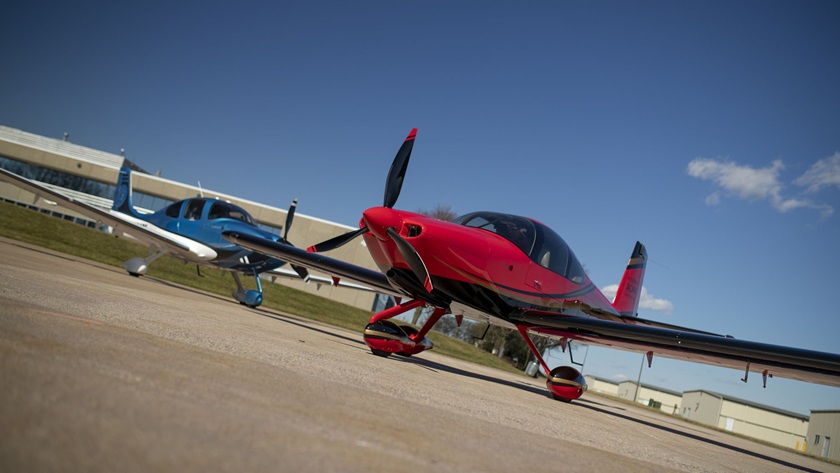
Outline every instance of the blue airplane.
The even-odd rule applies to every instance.
[[[211,266],[230,272],[237,286],[232,295],[238,303],[255,308],[263,303],[263,293],[260,275],[280,276],[352,287],[356,289],[368,289],[361,286],[339,282],[335,279],[310,275],[303,266],[291,265],[293,271],[282,268],[286,262],[240,247],[222,237],[222,232],[234,232],[289,245],[287,236],[293,220],[297,201],[292,201],[281,237],[258,227],[253,217],[241,207],[222,200],[202,197],[191,198],[176,202],[152,214],[140,214],[132,204],[131,168],[123,167],[120,171],[112,207],[108,210],[91,205],[8,171],[0,168],[0,179],[101,223],[113,227],[115,235],[126,234],[148,245],[150,249],[147,258],[130,258],[123,265],[129,274],[138,277],[145,274],[150,264],[164,254],[193,264]],[[257,289],[246,289],[241,282],[240,273],[255,278]]]

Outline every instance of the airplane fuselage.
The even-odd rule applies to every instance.
[[[161,210],[141,217],[145,221],[171,234],[187,239],[196,244],[195,260],[190,262],[210,264],[226,269],[251,274],[259,273],[272,270],[282,266],[285,262],[237,246],[222,237],[222,232],[229,231],[280,241],[280,237],[258,227],[252,217],[244,210],[239,207],[224,201],[208,198],[194,198],[176,202]]]
[[[406,288],[437,305],[456,303],[509,321],[509,314],[525,309],[547,311],[571,315],[582,315],[576,307],[582,304],[608,314],[617,314],[611,303],[590,280],[569,248],[557,234],[543,224],[527,218],[493,212],[477,212],[461,217],[454,222],[447,222],[423,215],[376,206],[364,212],[361,224],[371,230],[363,236],[375,262],[394,284],[402,286],[417,282],[407,261],[386,230],[393,227],[423,258],[434,288],[430,294],[424,294],[416,288]]]

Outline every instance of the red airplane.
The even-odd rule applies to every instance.
[[[587,388],[583,377],[578,370],[568,365],[550,369],[532,341],[529,332],[559,339],[563,347],[572,341],[646,353],[649,366],[655,355],[745,370],[744,382],[750,371],[762,374],[765,386],[768,377],[777,376],[840,387],[840,355],[739,340],[726,336],[638,318],[637,313],[647,258],[645,247],[637,241],[613,302],[607,299],[588,277],[578,259],[560,236],[537,220],[496,212],[473,212],[448,223],[425,215],[393,209],[403,182],[417,130],[413,129],[396,155],[388,175],[383,206],[365,210],[358,229],[303,250],[251,235],[226,231],[225,238],[242,247],[299,265],[331,274],[336,278],[347,278],[407,301],[373,315],[364,332],[364,340],[374,354],[385,357],[393,353],[410,356],[433,347],[425,335],[444,314],[454,314],[460,324],[463,316],[517,328],[547,375],[547,388],[554,399],[569,402],[580,397]],[[345,244],[361,234],[381,273],[319,254]],[[435,307],[431,317],[419,330],[406,325],[399,326],[388,319],[424,305]]]

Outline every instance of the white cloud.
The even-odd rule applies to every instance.
[[[817,191],[824,187],[836,186],[840,189],[840,152],[836,152],[833,156],[819,160],[801,176],[794,181],[795,184],[805,187],[807,191],[812,193]]]
[[[785,167],[781,161],[774,161],[770,167],[761,169],[754,169],[747,166],[740,166],[735,163],[706,158],[697,158],[689,163],[688,170],[689,175],[702,179],[713,180],[724,189],[735,194],[744,199],[763,199],[779,193],[781,186],[778,181],[779,171]]]
[[[655,297],[647,291],[646,287],[643,286],[639,303],[639,308],[642,309],[657,311],[669,316],[672,315],[673,307],[673,303],[665,299],[660,299]],[[610,300],[614,300],[616,294],[618,289],[618,284],[612,284],[601,289],[602,293]]]
[[[769,167],[761,168],[754,168],[723,159],[701,158],[692,159],[686,170],[690,176],[714,182],[719,189],[711,193],[706,199],[707,206],[720,204],[722,194],[732,195],[748,201],[767,200],[773,208],[782,213],[798,208],[812,208],[820,210],[824,218],[833,214],[833,208],[826,204],[816,203],[808,199],[800,198],[786,198],[782,196],[783,184],[778,177],[785,166],[781,160],[774,160]],[[840,152],[816,163],[802,176],[793,182],[806,187],[810,191],[814,191],[824,186],[836,185],[840,186]]]

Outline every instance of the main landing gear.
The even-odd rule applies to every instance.
[[[572,367],[568,366],[561,366],[550,370],[539,352],[528,335],[526,326],[518,325],[516,326],[528,346],[537,359],[547,375],[546,386],[553,398],[560,401],[567,403],[579,398],[587,389],[587,385],[585,380],[579,371]]]
[[[137,257],[129,259],[123,263],[123,267],[131,276],[138,277],[146,273],[148,266],[162,255],[166,254],[166,250],[161,250],[155,245],[151,245],[149,248],[149,254],[145,259]]]
[[[432,342],[425,337],[428,332],[447,311],[437,307],[419,331],[408,325],[398,325],[388,319],[422,306],[426,303],[415,299],[398,305],[375,314],[371,319],[364,332],[364,341],[375,355],[385,357],[395,353],[405,356],[410,356],[432,348]],[[546,385],[552,397],[557,400],[564,402],[569,402],[580,397],[587,389],[586,383],[580,372],[571,366],[561,366],[550,370],[541,355],[531,340],[527,332],[527,326],[517,325],[518,330],[535,356],[547,375]]]
[[[233,298],[243,305],[245,305],[251,308],[255,308],[261,305],[263,301],[262,288],[261,282],[258,274],[255,272],[255,277],[258,290],[246,290],[242,284],[238,272],[233,271],[231,274],[238,288],[232,293]]]
[[[415,299],[375,314],[371,319],[364,332],[364,341],[375,355],[385,357],[395,353],[405,356],[410,356],[432,348],[434,344],[425,336],[428,332],[440,318],[447,312],[443,309],[437,307],[419,331],[408,325],[398,325],[388,319],[417,308],[425,304],[422,300]]]

